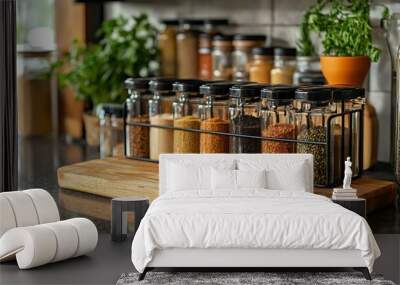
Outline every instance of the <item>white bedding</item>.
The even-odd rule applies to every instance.
[[[132,243],[132,261],[136,269],[141,273],[152,258],[155,249],[176,248],[267,248],[280,249],[284,248],[295,249],[359,249],[367,267],[372,271],[374,260],[380,256],[380,252],[367,222],[360,216],[334,203],[322,196],[305,192],[293,191],[272,191],[257,189],[248,189],[237,191],[219,191],[215,193],[192,191],[186,191],[178,194],[173,192],[162,195],[153,202],[141,223]]]

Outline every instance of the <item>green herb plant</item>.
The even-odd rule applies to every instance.
[[[157,46],[156,39],[158,31],[149,21],[147,16],[142,14],[131,18],[125,18],[121,17],[104,21],[98,33],[99,43],[86,45],[79,44],[75,39],[69,52],[59,60],[53,64],[52,69],[57,73],[59,81],[61,87],[68,86],[72,87],[76,92],[77,98],[85,101],[95,109],[99,104],[108,103],[123,103],[126,98],[126,94],[123,84],[124,80],[128,77],[143,77],[156,75],[158,71],[158,56],[159,52]]]
[[[372,61],[376,62],[380,56],[380,49],[373,45],[372,36],[371,32],[372,28],[369,20],[370,10],[370,5],[367,0],[318,0],[315,4],[310,7],[303,17],[300,29],[300,38],[297,44],[299,50],[299,54],[307,56],[315,55],[315,49],[312,43],[311,36],[313,33],[317,33],[321,39],[324,50],[322,54],[333,56],[368,56]],[[387,6],[383,6],[382,18],[387,18],[389,14]]]

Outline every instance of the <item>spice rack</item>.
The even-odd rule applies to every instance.
[[[358,162],[356,171],[353,171],[354,175],[353,178],[358,178],[362,175],[363,167],[363,106],[359,109],[349,110],[333,115],[329,117],[325,135],[327,141],[314,141],[294,139],[246,135],[204,130],[200,129],[184,128],[177,127],[166,125],[158,125],[140,122],[127,122],[124,115],[124,130],[125,152],[126,158],[130,159],[146,161],[158,163],[158,160],[142,157],[127,157],[127,147],[126,140],[127,134],[126,132],[127,126],[131,126],[164,129],[176,131],[181,131],[223,136],[255,140],[279,142],[286,143],[292,143],[296,145],[312,145],[323,148],[325,163],[326,183],[314,185],[317,187],[332,187],[337,185],[343,178],[343,168],[345,157],[354,153]],[[341,154],[336,164],[338,168],[336,172],[340,174],[337,178],[333,177],[333,169],[332,165],[334,147],[332,144],[333,131],[331,122],[339,117],[341,120],[339,150]],[[345,134],[347,128],[348,134],[354,134],[353,117],[359,117],[359,130],[356,137],[349,135],[347,141]],[[353,153],[353,148],[356,142],[358,145],[358,152]],[[343,111],[346,102],[342,101],[341,104]],[[124,113],[126,113],[126,103],[124,106]],[[343,127],[347,124],[349,126]]]

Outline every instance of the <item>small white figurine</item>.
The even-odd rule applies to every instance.
[[[347,159],[345,162],[345,170],[344,174],[345,174],[343,182],[343,189],[353,189],[351,188],[352,172],[352,162],[350,161],[350,157],[347,157]]]

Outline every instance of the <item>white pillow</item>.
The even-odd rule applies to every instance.
[[[266,188],[273,190],[304,191],[306,191],[310,186],[311,182],[309,178],[310,169],[306,160],[296,161],[286,159],[252,160],[246,160],[240,159],[238,162],[238,170],[253,170],[265,169],[267,178],[266,179],[267,183]]]
[[[214,190],[236,190],[244,188],[265,188],[267,184],[266,177],[266,171],[264,170],[255,171],[239,170],[231,170],[217,169],[213,168],[211,171],[211,188]]]
[[[221,161],[209,166],[207,165],[201,166],[197,164],[187,162],[183,163],[179,162],[169,162],[167,171],[168,175],[167,182],[167,187],[168,191],[174,191],[197,190],[211,190],[211,169],[215,168],[220,169],[231,170],[235,168],[235,162],[233,161],[229,162],[225,161]]]
[[[302,163],[294,164],[293,167],[287,170],[279,169],[268,169],[267,173],[268,189],[277,190],[302,191],[305,192],[307,191],[307,180],[308,176],[306,174],[304,170],[304,162]]]
[[[266,188],[267,184],[267,172],[264,168],[263,170],[256,171],[240,170],[236,170],[237,186],[239,188]]]
[[[235,190],[236,188],[236,170],[230,170],[218,169],[212,168],[211,173],[211,189],[216,190],[220,189],[231,190]]]

